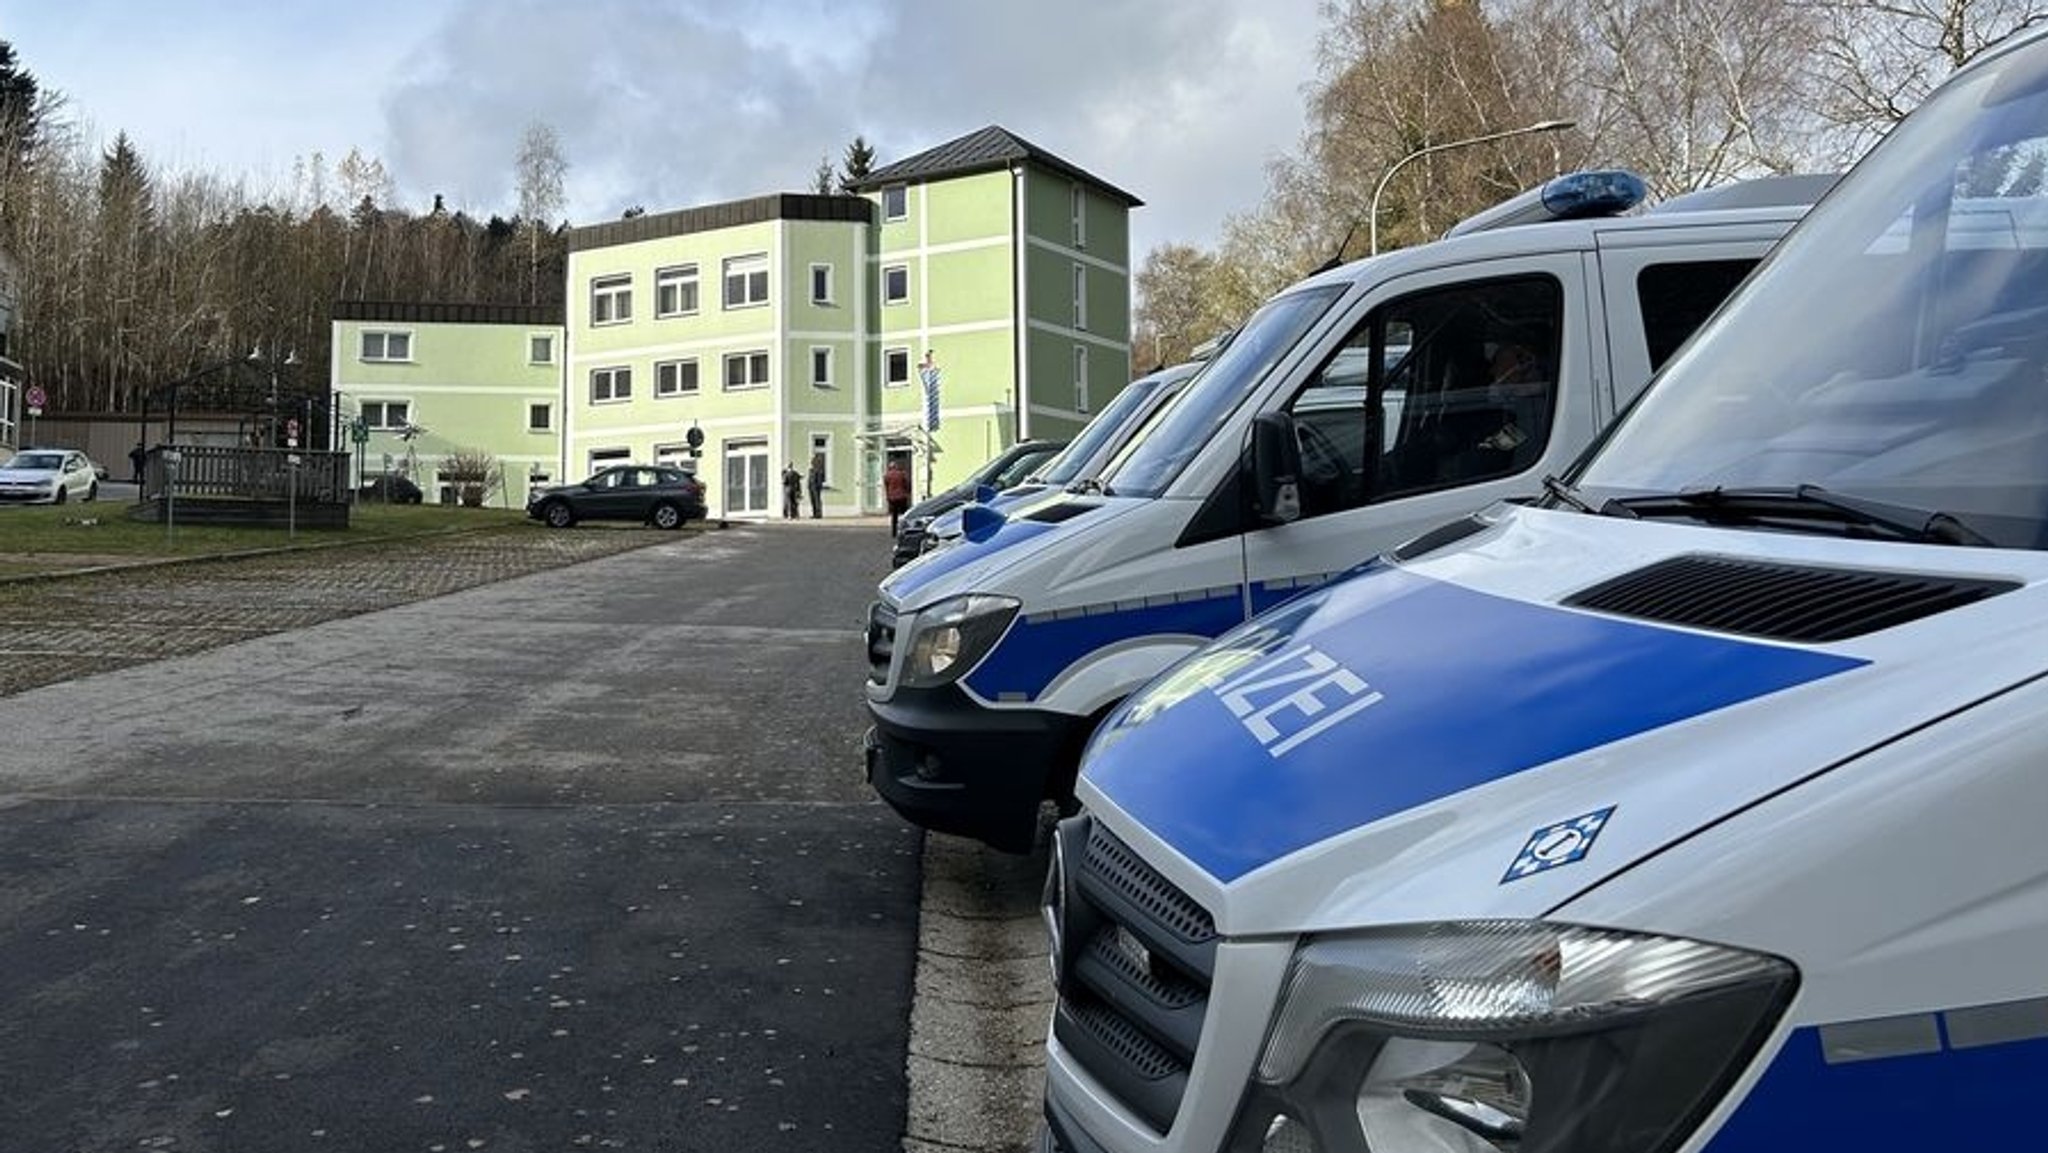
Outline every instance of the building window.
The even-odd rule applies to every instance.
[[[363,401],[361,407],[361,415],[366,428],[390,431],[402,430],[410,426],[410,407],[408,401]]]
[[[404,362],[411,360],[411,334],[407,332],[385,331],[363,331],[361,335],[361,360],[368,362]]]
[[[883,299],[886,305],[895,305],[907,303],[909,299],[909,279],[908,266],[904,264],[886,265],[882,270]]]
[[[591,402],[596,403],[623,401],[631,398],[631,370],[627,367],[613,367],[593,370],[591,374]]]
[[[907,216],[907,187],[903,185],[892,185],[882,189],[881,196],[884,221],[904,220]]]
[[[546,432],[552,430],[552,406],[548,403],[530,403],[528,407],[527,429],[532,432]]]
[[[699,267],[693,263],[657,270],[655,284],[657,297],[656,314],[658,318],[663,318],[694,314],[699,310]]]
[[[809,463],[822,457],[825,464],[825,472],[822,483],[828,488],[833,487],[831,468],[833,460],[831,433],[813,432],[809,436],[810,454],[805,466],[808,471]]]
[[[529,338],[529,363],[543,365],[554,363],[554,336],[550,334],[532,334]]]
[[[809,267],[811,286],[811,300],[814,305],[829,305],[833,303],[833,266],[829,264],[813,264]]]
[[[884,387],[907,387],[911,377],[911,353],[908,347],[885,348],[883,355],[884,367]]]
[[[699,364],[695,358],[660,362],[655,365],[655,396],[660,397],[672,397],[697,393],[699,389]]]
[[[830,389],[834,387],[833,374],[834,350],[829,346],[813,346],[811,350],[811,386],[820,389]]]
[[[727,259],[724,263],[724,307],[728,309],[765,305],[768,301],[768,263],[765,254]]]
[[[724,370],[725,390],[732,391],[766,387],[769,382],[769,356],[765,350],[747,353],[729,354],[724,357]]]
[[[591,324],[598,325],[626,323],[632,319],[631,278],[627,273],[596,278],[591,282]]]
[[[1073,267],[1073,292],[1074,328],[1085,332],[1088,328],[1087,315],[1087,271],[1085,266],[1077,263]]]
[[[1086,248],[1086,197],[1083,187],[1077,182],[1071,185],[1070,197],[1072,233],[1072,240],[1075,248]]]
[[[1090,412],[1088,347],[1077,345],[1074,349],[1074,406],[1077,413],[1085,414]]]
[[[588,454],[589,469],[591,473],[615,464],[622,464],[631,460],[632,456],[631,450],[626,448],[607,448],[593,450]]]

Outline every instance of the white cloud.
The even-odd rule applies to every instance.
[[[1029,5],[989,0],[358,0],[346,6],[308,0],[243,5],[171,0],[141,7],[121,0],[0,0],[0,30],[41,80],[72,95],[73,110],[105,137],[125,129],[152,163],[248,176],[258,191],[279,186],[295,158],[321,152],[330,165],[354,146],[384,160],[407,206],[423,210],[435,193],[477,216],[514,211],[513,163],[525,125],[538,118],[554,125],[566,148],[571,219],[604,221],[635,205],[658,211],[806,186],[822,154],[837,160],[855,133],[865,134],[886,162],[996,123],[1147,201],[1133,217],[1133,260],[1164,240],[1213,243],[1224,215],[1252,207],[1264,189],[1266,161],[1295,146],[1319,22],[1316,0],[1043,0]]]

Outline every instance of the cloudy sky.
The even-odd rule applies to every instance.
[[[653,211],[806,187],[821,158],[863,133],[883,164],[994,123],[1144,199],[1133,219],[1133,261],[1164,241],[1212,244],[1226,215],[1252,207],[1265,188],[1265,163],[1296,145],[1320,20],[1310,0],[760,0],[0,0],[0,38],[100,141],[125,130],[154,167],[247,176],[254,191],[283,186],[295,158],[321,152],[330,165],[354,147],[383,160],[408,205],[424,209],[435,193],[477,216],[516,210],[512,165],[525,125],[542,119],[559,132],[568,160],[569,217],[578,224],[610,219],[635,204]]]

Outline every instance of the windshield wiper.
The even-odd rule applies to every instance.
[[[1607,506],[1634,517],[1687,516],[1705,520],[1749,521],[1773,518],[1830,520],[1841,524],[1881,529],[1910,541],[1984,547],[1995,543],[1950,512],[1918,508],[1833,492],[1818,485],[1802,484],[1787,488],[1710,488],[1614,499]]]
[[[1542,484],[1547,494],[1555,500],[1579,512],[1591,515],[1598,515],[1600,511],[1584,499],[1579,493],[1577,489],[1554,474],[1548,474],[1543,477]]]

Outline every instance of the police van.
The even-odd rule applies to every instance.
[[[2048,293],[2048,40],[2035,36],[1980,56],[1889,135],[1786,241],[1583,462],[1534,505],[1502,504],[1450,523],[1225,635],[1130,698],[1091,743],[1078,791],[1084,810],[1057,829],[1046,910],[1058,983],[1040,1148],[1068,1153],[1905,1150],[2027,1148],[2048,1055]],[[1287,445],[1263,469],[1287,485]]]
[[[1642,183],[1624,172],[1564,176],[1464,224],[1453,238],[1372,258],[1311,277],[1265,304],[1102,473],[1012,516],[970,509],[963,538],[902,568],[882,583],[868,626],[868,780],[912,822],[1021,852],[1034,838],[1042,798],[1067,799],[1082,744],[1111,707],[1171,663],[1252,615],[1428,527],[1505,497],[1541,492],[1543,477],[1562,471],[1802,213],[1815,187],[1799,180],[1738,188],[1763,206],[1717,207],[1718,192],[1661,211],[1615,216],[1641,199]],[[1299,474],[1283,508],[1266,502],[1247,468],[1253,434],[1300,439]]]
[[[1176,397],[1202,365],[1194,360],[1154,371],[1130,381],[1062,450],[1024,481],[1007,489],[978,491],[973,502],[950,510],[930,520],[923,528],[922,551],[928,551],[960,538],[964,532],[966,509],[979,505],[986,510],[1006,513],[1023,505],[1056,501],[1066,487],[1099,475],[1113,457],[1154,412]]]

